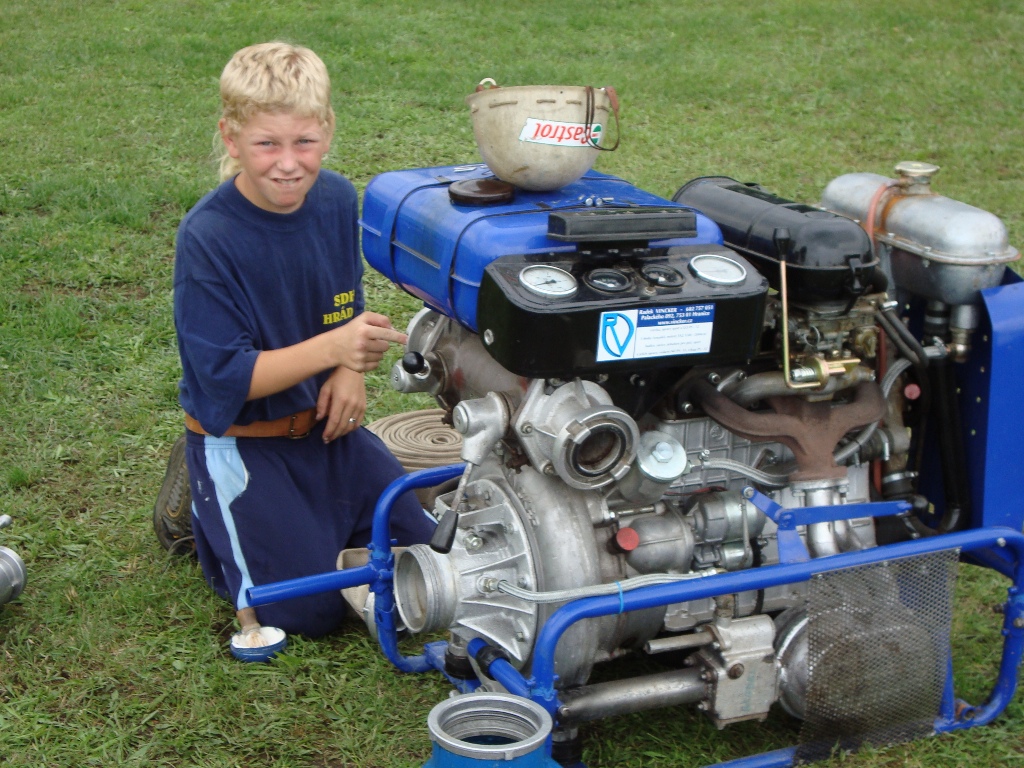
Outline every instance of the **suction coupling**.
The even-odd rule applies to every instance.
[[[26,580],[26,572],[24,563],[17,553],[8,548],[0,546],[0,606],[17,598],[23,590]],[[0,519],[0,528],[7,528],[11,523],[10,515],[2,515]]]

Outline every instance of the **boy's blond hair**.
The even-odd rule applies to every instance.
[[[249,46],[236,52],[223,70],[220,80],[220,91],[225,132],[234,136],[257,113],[291,113],[301,117],[311,117],[318,120],[329,142],[333,134],[335,116],[330,104],[330,79],[324,62],[310,49],[276,41]],[[222,181],[234,177],[241,168],[237,161],[225,152],[220,160],[220,176]]]

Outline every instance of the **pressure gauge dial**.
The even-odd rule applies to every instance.
[[[683,276],[675,269],[666,265],[658,264],[649,264],[641,268],[641,273],[646,280],[651,284],[663,288],[673,288],[682,286],[684,282]]]
[[[697,277],[709,284],[722,286],[737,285],[743,283],[746,278],[746,270],[743,265],[732,259],[716,254],[702,254],[692,258],[689,264],[690,271]]]
[[[525,266],[519,273],[519,281],[526,290],[538,296],[546,298],[565,298],[574,295],[577,289],[577,281],[570,273],[560,268],[549,265],[538,265]]]
[[[632,282],[630,277],[620,270],[609,268],[599,268],[589,271],[585,277],[587,284],[591,287],[603,292],[614,293],[622,292],[626,290],[630,287]]]

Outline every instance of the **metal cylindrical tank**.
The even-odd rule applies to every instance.
[[[828,210],[865,222],[871,217],[876,242],[889,247],[892,273],[897,285],[916,295],[954,305],[979,303],[981,290],[1000,285],[1007,264],[1019,258],[1019,252],[1008,244],[1007,231],[1001,220],[993,214],[967,204],[933,193],[930,180],[938,170],[937,166],[916,162],[903,162],[896,166],[897,180],[871,173],[856,173],[840,176],[828,184],[822,196],[821,205]]]

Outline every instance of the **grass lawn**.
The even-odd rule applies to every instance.
[[[430,754],[425,715],[449,691],[438,675],[397,676],[355,621],[325,641],[292,640],[288,654],[272,665],[241,665],[226,653],[234,612],[208,591],[193,560],[168,557],[151,532],[150,514],[171,444],[183,428],[175,394],[179,370],[171,316],[173,239],[180,217],[216,182],[212,153],[220,71],[234,49],[278,37],[310,46],[324,58],[333,76],[338,131],[327,165],[348,175],[360,189],[381,171],[478,161],[464,98],[484,76],[506,85],[557,83],[615,86],[622,103],[622,145],[596,165],[665,197],[696,175],[729,175],[813,203],[830,179],[853,170],[888,174],[900,159],[939,164],[936,191],[1000,215],[1018,248],[1024,240],[1024,64],[1024,6],[1011,0],[866,0],[841,4],[824,0],[535,2],[348,0],[320,3],[191,0],[187,2],[4,0],[0,10],[0,511],[15,518],[0,539],[27,563],[28,585],[20,599],[0,608],[0,761],[9,766],[419,766]],[[782,715],[718,732],[692,709],[673,709],[603,722],[589,729],[585,757],[590,766],[692,766],[794,743],[796,727]],[[845,766],[1024,766],[1024,695],[1020,695],[995,725],[835,761]],[[1004,585],[988,573],[964,566],[955,640],[960,694],[979,704],[993,679]],[[403,326],[419,305],[372,273],[367,278],[369,305]],[[430,403],[392,392],[386,379],[394,353],[370,379],[370,419]]]

